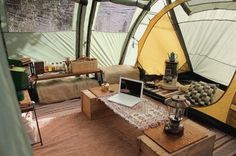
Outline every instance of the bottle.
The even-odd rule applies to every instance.
[[[47,73],[48,71],[48,65],[46,61],[44,67],[44,72]]]
[[[52,70],[52,66],[49,62],[48,67],[48,72],[51,72]]]
[[[60,62],[59,69],[61,72],[63,69],[63,67],[62,62]]]
[[[55,67],[55,71],[58,71],[59,70],[59,66],[57,61]]]
[[[55,71],[55,66],[53,62],[52,63],[52,71]]]
[[[63,61],[63,65],[62,69],[65,73],[66,71],[66,66],[64,62]]]

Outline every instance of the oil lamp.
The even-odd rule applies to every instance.
[[[169,121],[164,127],[164,131],[168,134],[176,136],[182,136],[184,131],[184,128],[182,124],[179,123],[182,121],[185,110],[187,108],[191,105],[189,101],[185,99],[185,97],[181,95],[175,95],[165,100],[165,104],[167,104],[169,113]]]

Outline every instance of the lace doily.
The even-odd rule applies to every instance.
[[[108,102],[108,98],[112,95],[107,96],[99,97],[100,100],[104,102],[106,106],[107,106],[117,114],[124,118],[126,120],[130,123],[138,128],[138,129],[143,130],[147,129],[151,127],[156,127],[168,120],[168,111],[162,107],[157,104],[154,103],[147,99],[144,99],[144,98],[137,104],[131,108],[109,101]]]

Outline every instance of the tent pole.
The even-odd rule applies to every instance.
[[[3,41],[3,45],[5,49],[5,53],[7,58],[8,58],[8,55],[7,48],[4,35],[2,29],[2,27],[0,27],[0,36],[1,34],[0,38],[1,37]],[[0,21],[0,26],[1,24],[1,19]]]
[[[140,15],[139,15],[137,19],[132,26],[130,30],[125,39],[124,43],[122,47],[121,55],[119,63],[120,65],[124,63],[124,60],[126,55],[129,42],[132,36],[133,36],[142,20],[144,18],[148,11],[144,10],[143,10]]]
[[[76,51],[76,59],[80,57],[81,57],[83,50],[83,40],[84,24],[86,9],[86,5],[87,7],[88,1],[86,0],[84,0],[79,2],[79,7],[77,11],[76,29],[76,49],[75,47]]]
[[[0,0],[0,13],[1,17],[0,15],[1,25],[0,24],[2,31],[3,32],[8,32],[7,16],[7,13],[5,8],[6,6],[5,0]]]
[[[176,33],[178,39],[183,50],[187,63],[191,71],[193,71],[192,65],[189,57],[185,42],[183,38],[183,37],[180,27],[179,27],[177,19],[175,13],[173,9],[170,10],[170,15],[174,29]],[[168,5],[171,4],[171,0],[166,0],[166,1]]]
[[[87,38],[86,51],[86,56],[88,56],[89,58],[90,54],[90,48],[91,40],[92,28],[94,20],[95,12],[96,12],[97,2],[96,0],[93,0],[90,14],[89,19],[87,34]]]
[[[132,36],[133,36],[137,29],[139,25],[142,21],[145,16],[148,12],[148,10],[142,10],[142,11],[136,20],[133,24],[128,33],[125,39],[123,46],[122,45],[121,55],[120,59],[119,64],[123,64],[124,62],[125,57],[127,53],[127,50],[129,42]],[[157,0],[154,0],[150,5],[150,6],[149,10],[151,7],[151,6],[157,2]]]

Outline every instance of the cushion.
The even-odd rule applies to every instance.
[[[64,78],[48,80],[43,81],[39,81],[37,84],[37,91],[39,99],[39,103],[41,104],[45,104],[59,102],[80,97],[80,91],[86,89],[97,86],[99,86],[98,81],[93,79],[85,78],[80,78],[74,77],[72,78]]]
[[[197,106],[206,106],[212,104],[214,95],[215,95],[216,91],[217,88],[215,84],[210,84],[203,82],[192,82],[189,87],[188,90],[188,91],[185,95],[186,99],[190,101],[192,105]]]
[[[139,80],[140,78],[139,69],[135,67],[128,65],[111,65],[113,66],[101,67],[101,71],[102,70],[104,74],[103,76],[103,80],[111,84],[119,83],[119,80],[121,76],[133,79]]]

